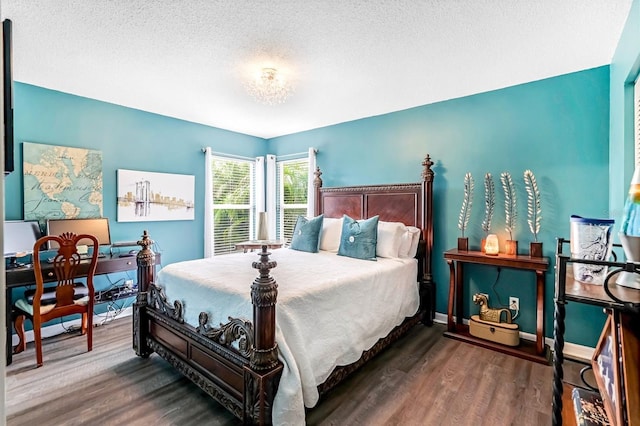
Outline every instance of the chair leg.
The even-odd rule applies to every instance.
[[[13,352],[15,354],[23,352],[26,348],[26,343],[24,327],[25,315],[16,314],[14,321],[14,328],[19,339],[18,344],[14,347]]]
[[[41,334],[41,326],[40,321],[34,321],[34,342],[36,350],[37,367],[41,367],[43,364],[42,341]]]
[[[93,315],[91,311],[86,314],[87,318],[87,338],[88,352],[92,351],[92,344],[93,324]]]

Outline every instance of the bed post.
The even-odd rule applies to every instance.
[[[423,238],[426,245],[424,260],[421,296],[422,301],[428,300],[429,308],[425,310],[425,314],[422,320],[424,324],[432,326],[435,312],[435,283],[433,282],[432,267],[433,235],[433,183],[434,173],[431,167],[434,164],[431,159],[428,153],[422,163],[423,167],[422,178],[422,192],[423,204],[422,208],[423,214],[422,220]]]
[[[263,244],[259,262],[253,262],[252,267],[259,270],[259,276],[254,281],[251,287],[251,296],[253,307],[254,348],[249,360],[249,365],[245,366],[244,413],[244,423],[268,424],[272,422],[272,410],[273,402],[278,386],[283,366],[278,360],[278,348],[275,337],[276,323],[277,284],[274,278],[270,276],[270,269],[277,267],[277,262],[268,260],[271,253],[267,250],[267,246]]]
[[[323,210],[323,206],[321,205],[322,201],[320,194],[320,190],[323,183],[321,177],[322,173],[318,165],[314,174],[315,177],[313,182],[314,188],[314,194],[315,200],[314,207],[315,213],[314,211],[314,216],[318,216]]]
[[[139,356],[146,358],[153,352],[146,343],[146,336],[148,332],[148,327],[146,326],[145,309],[148,304],[148,297],[149,285],[154,282],[155,276],[155,254],[150,247],[154,242],[150,238],[147,229],[143,231],[142,239],[137,242],[142,248],[137,254],[136,258],[137,264],[138,294],[133,308],[133,346],[135,353]]]

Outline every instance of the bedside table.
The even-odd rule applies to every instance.
[[[283,247],[283,242],[278,240],[250,240],[252,241],[247,241],[236,244],[235,247],[237,249],[242,249],[245,254],[248,250],[252,251],[255,249],[261,249],[264,245],[269,249],[277,249]]]

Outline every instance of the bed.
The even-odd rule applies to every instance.
[[[373,262],[338,255],[331,250],[310,253],[284,248],[269,253],[265,245],[260,253],[241,253],[168,265],[156,274],[150,236],[145,232],[138,244],[143,247],[138,254],[138,293],[134,308],[133,347],[138,356],[147,357],[156,352],[246,424],[304,423],[304,408],[315,405],[320,397],[418,323],[433,324],[435,285],[432,278],[433,211],[432,206],[433,163],[428,155],[423,161],[422,180],[416,183],[322,188],[321,171],[315,171],[316,216],[335,221],[346,215],[356,219],[378,218],[387,223],[399,222],[419,229],[416,255],[412,258],[378,258]],[[233,269],[233,281],[224,271],[224,264]],[[224,308],[207,302],[216,299]]]

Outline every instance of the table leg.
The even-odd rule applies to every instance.
[[[455,292],[456,306],[456,322],[459,326],[463,324],[463,274],[463,262],[458,262],[456,266],[456,288]]]
[[[448,331],[455,332],[455,326],[453,318],[454,303],[455,295],[455,282],[456,284],[455,275],[455,263],[451,260],[447,260],[449,267],[450,272],[449,285],[449,293],[448,302],[447,319]]]
[[[13,351],[12,342],[12,323],[11,321],[12,317],[11,312],[12,308],[11,297],[11,289],[7,287],[5,291],[5,295],[6,301],[5,305],[6,313],[5,317],[6,325],[5,323],[6,331],[6,366],[10,365],[12,362],[12,355]]]
[[[536,351],[538,355],[543,355],[545,347],[544,342],[544,275],[543,271],[536,271],[536,292],[537,302],[536,306],[537,310],[536,317],[537,322],[536,333]]]

